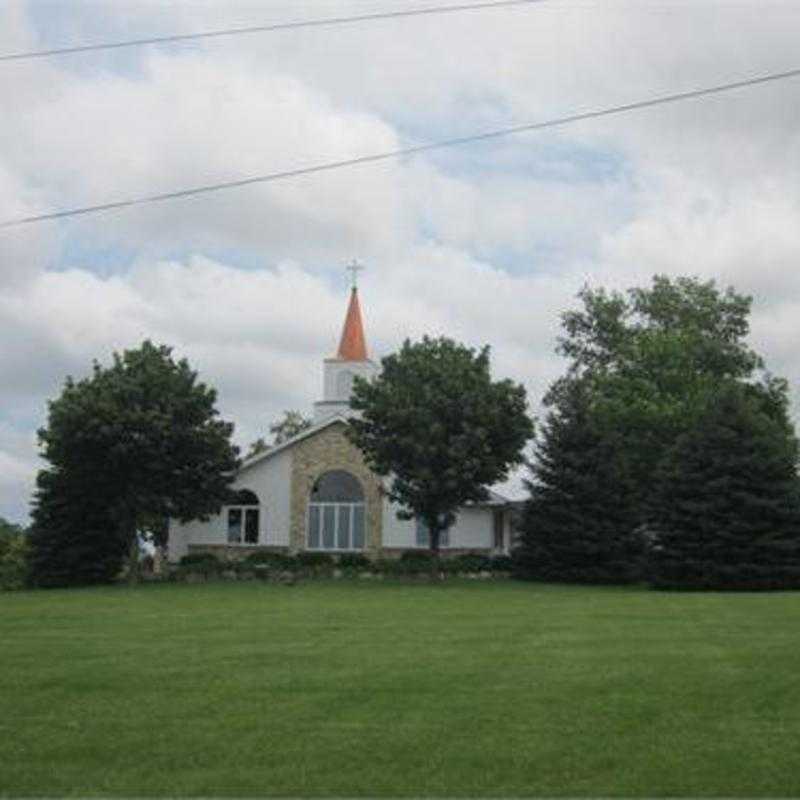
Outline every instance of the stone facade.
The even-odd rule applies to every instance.
[[[290,552],[297,552],[306,548],[307,511],[308,501],[314,483],[322,474],[331,470],[346,470],[360,481],[365,497],[366,555],[373,557],[380,555],[382,540],[382,489],[379,478],[368,467],[360,450],[350,443],[344,432],[347,425],[343,422],[331,425],[296,443],[292,449],[290,523]]]
[[[289,548],[280,546],[224,544],[207,544],[188,544],[188,551],[190,554],[203,553],[208,553],[214,555],[224,561],[241,561],[254,552],[286,553]]]

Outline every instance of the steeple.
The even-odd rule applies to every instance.
[[[352,284],[349,302],[337,353],[334,358],[325,359],[323,374],[323,399],[314,404],[314,421],[319,422],[334,414],[350,415],[350,399],[354,378],[357,376],[371,380],[379,373],[379,366],[368,358],[356,279],[356,273],[364,267],[353,261],[347,268],[352,274]]]
[[[356,362],[368,360],[367,352],[357,287],[354,285],[351,290],[350,300],[336,358],[340,360]]]

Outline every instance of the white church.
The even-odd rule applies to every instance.
[[[399,556],[403,551],[430,546],[427,528],[418,520],[402,520],[397,517],[398,507],[386,498],[387,482],[368,468],[361,452],[346,438],[345,431],[351,411],[349,401],[355,374],[370,379],[379,372],[379,365],[368,358],[358,292],[354,284],[336,357],[323,361],[323,399],[314,404],[314,425],[283,443],[244,461],[231,488],[238,494],[236,504],[227,506],[209,520],[186,523],[170,522],[168,545],[169,561],[176,561],[189,552],[212,552],[224,558],[239,558],[257,549],[281,552],[315,551],[336,554],[360,552],[371,558]],[[453,525],[441,535],[441,551],[450,553],[477,552],[488,554],[508,554],[511,534],[511,504],[491,489],[486,502],[462,506]]]

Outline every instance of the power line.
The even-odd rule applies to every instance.
[[[187,197],[255,184],[276,181],[353,166],[389,160],[433,150],[504,137],[511,135],[567,125],[573,123],[711,95],[800,76],[800,68],[778,73],[772,73],[735,82],[678,93],[597,110],[582,112],[541,122],[518,125],[471,135],[432,142],[396,150],[289,170],[164,193],[54,212],[0,222],[0,229],[111,210]]]
[[[327,27],[373,21],[505,7],[545,2],[547,0],[493,0],[493,2],[484,2],[366,14],[354,16],[304,20],[255,26],[232,28],[185,34],[178,34],[107,43],[83,45],[20,53],[4,54],[0,55],[0,62],[7,61],[24,60],[102,50],[118,49],[146,45],[181,42],[202,39],[280,31],[316,27]]]

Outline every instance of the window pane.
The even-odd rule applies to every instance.
[[[420,547],[429,547],[429,533],[428,528],[424,521],[418,518],[416,520],[416,544]]]
[[[323,474],[316,482],[312,490],[311,497],[311,502],[362,502],[364,496],[360,482],[350,473],[340,470],[335,470]]]
[[[359,550],[364,549],[365,545],[365,528],[364,505],[358,505],[353,507],[353,515],[352,548]]]
[[[494,549],[502,549],[504,544],[504,516],[502,511],[498,510],[494,510],[493,515]]]
[[[245,509],[245,543],[257,543],[259,538],[259,509]]]
[[[439,540],[439,544],[441,548],[448,547],[450,546],[450,532],[449,528],[444,530],[440,531]]]
[[[339,515],[337,535],[337,548],[343,550],[349,549],[350,529],[351,511],[351,507],[347,505],[341,505],[339,508]]]
[[[320,508],[313,505],[309,507],[309,523],[308,546],[312,549],[318,549],[320,545]]]
[[[336,507],[331,505],[324,507],[323,516],[322,545],[323,549],[329,550],[335,548]]]
[[[236,543],[241,542],[242,528],[242,509],[238,508],[233,508],[228,510],[228,543]]]

